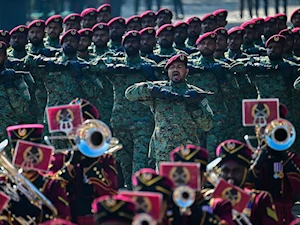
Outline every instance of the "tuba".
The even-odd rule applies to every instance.
[[[58,213],[57,210],[50,200],[45,197],[32,183],[19,172],[5,155],[4,149],[8,144],[8,140],[5,140],[0,143],[0,160],[1,172],[7,176],[9,180],[13,185],[12,187],[8,182],[2,188],[5,193],[10,196],[13,200],[18,201],[20,200],[20,196],[16,191],[20,191],[32,204],[41,209],[45,206],[50,209],[54,218],[57,217]],[[20,218],[15,218],[22,224],[27,224],[26,219]]]
[[[284,151],[288,149],[292,146],[295,141],[296,137],[296,132],[294,126],[288,120],[282,119],[277,119],[272,121],[271,121],[266,127],[264,131],[264,135],[267,145],[272,149],[276,151]]]
[[[83,122],[79,128],[77,129],[75,134],[71,134],[67,136],[45,136],[44,139],[47,144],[51,145],[50,139],[68,139],[74,141],[72,148],[68,149],[59,149],[55,150],[55,153],[70,151],[78,150],[84,155],[92,158],[96,158],[104,154],[110,154],[123,148],[122,144],[119,144],[118,139],[113,137],[109,128],[105,123],[99,120],[94,119],[90,119]]]
[[[149,214],[145,213],[140,213],[136,215],[133,220],[132,225],[156,225],[157,223]]]
[[[174,189],[173,194],[173,200],[175,204],[179,207],[181,215],[185,215],[183,214],[189,215],[191,214],[191,210],[188,208],[192,206],[196,199],[196,195],[195,190],[194,190],[190,187],[186,185],[181,185]]]

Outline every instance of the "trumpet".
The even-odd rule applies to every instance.
[[[144,213],[140,213],[136,215],[133,220],[132,225],[157,225],[157,222],[148,214]]]
[[[173,192],[173,200],[176,205],[180,208],[180,213],[183,214],[190,214],[191,212],[191,211],[187,209],[192,206],[195,201],[196,197],[196,195],[195,190],[194,190],[190,187],[186,185],[181,185],[183,186],[178,186]]]
[[[19,190],[32,204],[41,209],[45,206],[50,209],[54,218],[57,217],[58,213],[57,210],[50,200],[45,197],[35,186],[16,169],[12,164],[9,159],[5,156],[4,149],[8,144],[8,140],[5,140],[0,143],[0,158],[1,172],[7,176],[10,181],[13,185],[11,187],[10,183],[6,183],[2,189],[7,194],[15,201],[19,201],[21,196],[15,191]],[[26,224],[26,220],[22,218],[18,218],[18,221],[22,221],[21,225],[22,224]]]
[[[119,140],[113,137],[109,128],[104,122],[94,119],[90,119],[92,120],[87,120],[83,122],[81,126],[77,129],[75,134],[71,134],[67,136],[45,136],[44,139],[47,144],[51,145],[50,140],[63,139],[68,139],[74,141],[75,145],[72,142],[72,148],[64,149],[56,149],[55,152],[56,153],[79,150],[82,154],[88,157],[95,158],[100,156],[104,154],[111,154],[123,148],[123,144],[119,144]]]

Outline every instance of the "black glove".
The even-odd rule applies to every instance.
[[[153,81],[157,80],[157,77],[155,75],[154,70],[151,64],[147,63],[143,63],[142,65],[141,63],[140,69],[143,74],[144,74],[145,78],[149,81]]]
[[[123,74],[130,73],[137,70],[137,69],[133,67],[129,67],[126,65],[122,64],[118,64],[114,66],[114,73],[119,74]]]
[[[195,90],[187,90],[189,91],[185,92],[186,98],[185,96],[185,101],[189,104],[194,104],[199,102],[204,99],[207,95],[207,93],[205,92],[199,92]]]
[[[77,60],[71,60],[67,62],[67,68],[69,68],[72,72],[76,73],[80,73],[81,72],[85,69],[89,67],[89,64],[84,62],[81,62]]]
[[[162,87],[157,86],[153,86],[151,89],[151,96],[154,98],[159,98],[168,100],[173,101],[183,101],[185,96],[179,95],[177,93],[169,91],[169,90],[162,89]]]
[[[14,82],[18,79],[19,79],[23,76],[20,74],[16,74],[14,70],[10,69],[5,69],[7,70],[3,70],[0,75],[0,82],[2,85],[3,83],[5,88],[11,88],[16,86]]]

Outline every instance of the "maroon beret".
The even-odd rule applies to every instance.
[[[159,14],[164,14],[169,15],[171,19],[173,18],[173,14],[172,11],[166,8],[162,8],[158,10],[156,14],[157,17]]]
[[[132,183],[135,188],[136,191],[142,191],[157,192],[163,194],[163,198],[166,200],[170,198],[172,194],[172,190],[174,186],[173,182],[167,177],[157,174],[155,170],[148,168],[143,168],[133,174],[132,179]]]
[[[255,29],[255,25],[256,25],[255,21],[251,20],[247,21],[243,23],[242,23],[240,27],[244,28],[244,29],[248,28],[246,29]]]
[[[45,24],[44,20],[35,20],[31,22],[30,22],[27,27],[28,27],[28,30],[32,28],[32,27],[36,27],[44,29],[45,28]]]
[[[271,17],[273,16],[269,16],[264,19],[264,23],[276,23],[277,22],[277,18]]]
[[[104,30],[108,32],[109,32],[109,28],[107,24],[105,23],[97,23],[99,24],[95,24],[92,29],[93,33],[94,32],[98,30]]]
[[[116,18],[112,18],[107,24],[109,26],[110,26],[114,23],[119,23],[124,27],[125,27],[125,23],[126,25],[125,20],[125,19],[121,17],[114,17]]]
[[[188,24],[196,22],[194,23],[200,23],[201,25],[201,19],[199,17],[193,16],[194,17],[190,17],[186,22]]]
[[[266,49],[270,43],[274,42],[279,43],[283,45],[284,45],[286,40],[285,36],[277,34],[272,36],[266,41],[265,45]]]
[[[100,5],[97,9],[98,14],[100,12],[107,12],[111,13],[112,9],[110,4],[104,4]]]
[[[141,17],[137,15],[132,15],[134,16],[129,17],[126,22],[126,27],[129,23],[133,22],[137,23],[141,23]]]
[[[174,28],[172,24],[165,24],[163,25],[158,29],[156,33],[156,37],[158,37],[160,33],[164,31],[168,31],[173,32],[173,28]]]
[[[7,50],[7,46],[5,42],[1,41],[0,42],[0,50],[2,50],[6,51]]]
[[[139,31],[133,30],[128,32],[124,35],[124,36],[122,40],[122,45],[124,45],[124,44],[126,40],[126,39],[131,38],[132,38],[132,37],[137,39],[139,40],[141,39],[141,35],[140,35]]]
[[[288,36],[288,35],[293,36],[293,34],[292,30],[291,30],[287,28],[288,29],[284,29],[279,32],[279,35]]]
[[[190,144],[185,145],[187,146],[180,146],[171,151],[170,156],[171,161],[176,162],[180,161],[181,162],[187,162],[200,163],[202,169],[206,169],[206,165],[208,164],[209,155],[207,149],[203,148],[202,148],[199,146],[194,145]]]
[[[260,25],[264,23],[264,19],[262,18],[253,18],[252,21],[254,21],[256,25]]]
[[[283,13],[278,13],[273,16],[273,17],[279,20],[283,20],[283,21],[287,22],[287,15]]]
[[[223,35],[227,37],[228,37],[228,33],[226,29],[227,28],[221,27],[218,28],[213,31],[213,32],[217,34],[217,37],[219,35]]]
[[[95,17],[97,16],[97,10],[94,8],[87,8],[83,10],[80,15],[81,15],[82,18],[86,16],[90,16]]]
[[[212,32],[207,32],[203,34],[197,39],[196,44],[197,45],[201,43],[201,41],[202,41],[208,38],[215,40],[216,40],[216,34],[213,30]]]
[[[134,217],[136,213],[137,208],[135,203],[129,198],[125,196],[115,195],[106,195],[95,199],[92,203],[92,211],[94,214],[94,216],[96,224],[98,224],[109,221],[114,221],[127,222],[132,223]]]
[[[71,30],[66,31],[62,36],[60,40],[60,45],[62,45],[65,38],[71,36],[79,40],[78,41],[80,40],[80,35],[77,30],[73,29],[69,29]]]
[[[43,133],[44,125],[40,124],[19,124],[21,125],[8,126],[6,129],[11,146],[11,148],[15,148],[16,144],[18,140],[23,140],[37,143],[41,143],[43,140]]]
[[[26,35],[27,35],[28,31],[28,30],[27,26],[23,25],[20,25],[14,28],[10,31],[10,35],[11,35],[18,32],[23,33]]]
[[[156,32],[154,28],[152,27],[145,27],[147,28],[142,28],[144,29],[140,30],[140,33],[139,31],[140,35],[146,34],[150,35],[154,37],[156,36]]]
[[[232,28],[228,30],[228,35],[235,34],[233,33],[243,36],[245,31],[244,28],[237,26],[236,27],[232,27]]]
[[[86,100],[81,98],[75,98],[77,99],[73,99],[70,103],[70,105],[75,104],[80,104],[81,106],[82,113],[83,117],[85,120],[90,119],[98,119],[99,117],[99,113],[96,107]]]
[[[91,39],[92,39],[93,34],[93,30],[89,28],[85,28],[78,31],[78,33],[79,33],[81,37],[87,37]]]
[[[208,19],[211,20],[216,21],[216,16],[212,15],[214,14],[209,13],[205,15],[201,18],[201,20],[202,22]]]
[[[187,30],[189,26],[186,22],[179,21],[177,22],[173,25],[174,29],[176,28],[180,28],[185,29]]]
[[[291,15],[290,20],[294,19],[293,18],[296,14],[300,14],[300,8],[299,8],[295,10],[294,10],[292,14]]]
[[[139,16],[142,18],[147,17],[151,17],[156,18],[156,17],[155,13],[151,10],[148,10],[144,12]]]
[[[221,157],[222,159],[221,163],[223,163],[230,160],[236,161],[247,167],[250,166],[250,165],[252,158],[253,151],[245,144],[241,142],[236,140],[231,139],[225,141],[218,145],[216,152],[217,157]]]
[[[226,18],[228,14],[228,11],[225,9],[218,9],[216,10],[215,10],[212,14],[217,17],[225,17]]]
[[[175,62],[181,62],[185,64],[186,67],[187,65],[188,60],[186,55],[182,54],[177,54],[179,55],[175,55],[170,58],[167,62],[165,66],[165,69],[167,69]]]
[[[0,37],[10,39],[10,35],[9,31],[5,30],[0,30]]]
[[[68,15],[64,18],[63,22],[64,24],[68,21],[70,20],[73,21],[81,22],[82,16],[81,18],[80,14],[76,13],[73,13]]]
[[[48,24],[52,22],[57,23],[61,25],[62,25],[63,21],[63,17],[60,15],[54,15],[50,17],[46,20],[45,25],[48,26]]]
[[[300,27],[295,27],[297,28],[293,28],[292,31],[294,35],[300,35]]]

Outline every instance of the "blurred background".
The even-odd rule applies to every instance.
[[[275,7],[275,2],[278,1],[279,5],[278,12],[284,12],[283,5],[285,1],[286,1],[287,7],[286,11],[288,18],[294,9],[300,6],[300,0],[7,0],[1,0],[0,15],[0,29],[4,29],[9,30],[14,27],[21,24],[25,24],[34,19],[47,19],[50,15],[59,14],[65,16],[70,13],[75,12],[80,13],[84,8],[91,7],[97,8],[100,5],[104,3],[111,3],[113,10],[113,15],[116,16],[120,15],[126,18],[132,15],[141,13],[149,8],[155,11],[160,7],[166,7],[173,11],[174,15],[174,19],[181,20],[195,15],[200,17],[219,8],[226,8],[229,12],[228,19],[228,28],[244,21],[250,19],[248,4],[252,5],[253,17],[257,16],[255,11],[255,5],[258,4],[258,17],[265,17],[265,4],[267,2],[268,14],[273,16],[276,12]],[[241,19],[241,6],[243,6],[243,16]],[[182,10],[180,6],[182,3]]]

